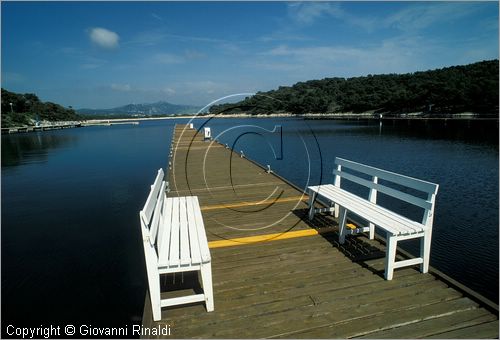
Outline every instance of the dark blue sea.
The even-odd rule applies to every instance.
[[[101,126],[1,136],[1,207],[2,335],[8,325],[24,326],[83,324],[99,327],[123,326],[141,323],[146,289],[146,279],[138,216],[158,168],[165,169],[174,125],[178,123],[188,123],[187,119],[142,122],[138,125]],[[333,181],[332,170],[334,158],[338,156],[440,184],[435,213],[431,258],[431,265],[498,303],[499,235],[499,147],[497,122],[448,122],[386,121],[381,125],[377,122],[263,118],[239,119],[194,119],[194,127],[210,126],[214,137],[263,165],[269,164],[275,172],[301,187]],[[416,254],[417,248],[411,242],[406,249]]]

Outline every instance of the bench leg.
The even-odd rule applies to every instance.
[[[397,239],[392,234],[388,233],[387,232],[386,241],[386,248],[385,271],[385,279],[388,280],[392,280],[393,276],[395,260],[397,244]]]
[[[210,312],[214,310],[214,299],[213,294],[212,277],[211,264],[210,262],[206,264],[202,264],[201,269],[201,273],[203,288],[203,292],[204,292],[207,311],[208,312]]]
[[[161,320],[161,298],[160,283],[160,279],[159,275],[155,278],[147,278],[150,280],[149,285],[149,291],[152,309],[153,319],[154,321],[158,321]]]
[[[422,258],[423,262],[420,266],[420,271],[423,273],[427,273],[429,268],[430,251],[431,247],[431,241],[432,231],[428,230],[424,232],[424,236],[420,238],[420,257]]]
[[[340,207],[339,228],[339,243],[342,244],[345,242],[345,233],[346,223],[347,209],[343,208],[345,207]]]
[[[317,193],[313,191],[309,191],[309,202],[308,200],[309,206],[309,212],[308,216],[309,220],[312,220],[314,217],[315,212],[314,209],[314,203]]]
[[[369,239],[373,240],[374,239],[375,231],[375,225],[373,223],[369,223]]]

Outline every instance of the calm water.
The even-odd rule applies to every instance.
[[[138,216],[158,167],[165,167],[174,124],[188,122],[181,119],[142,123],[138,126],[97,127],[2,136],[2,326],[86,324],[96,326],[122,326],[141,323],[146,284]],[[216,119],[205,123],[213,129],[214,136],[262,164],[270,164],[276,172],[302,187],[332,181],[331,172],[335,156],[342,157],[434,182],[440,185],[436,203],[431,264],[498,303],[498,178],[498,125],[493,123],[454,126],[439,124],[376,124],[330,121],[306,121],[294,119]],[[276,125],[281,126],[281,133],[269,133]],[[405,247],[414,253],[417,248],[411,242]],[[205,120],[195,120],[195,127],[199,127]]]

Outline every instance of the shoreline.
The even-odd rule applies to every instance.
[[[133,124],[134,122],[147,121],[183,119],[196,119],[219,118],[223,119],[230,118],[294,118],[308,120],[355,120],[359,121],[363,120],[376,121],[394,121],[398,120],[411,121],[499,121],[499,115],[480,115],[472,113],[465,113],[445,115],[428,116],[424,116],[420,113],[412,113],[394,116],[390,115],[374,115],[372,112],[356,114],[350,113],[309,113],[297,115],[289,113],[253,114],[246,113],[232,114],[226,114],[222,115],[218,114],[190,115],[175,116],[153,117],[118,118],[100,119],[91,119],[74,121],[44,121],[40,126],[28,126],[2,127],[2,133],[9,133],[8,130],[43,130],[58,127],[79,127],[103,125],[109,125],[123,123],[128,123]]]
[[[154,120],[189,119],[216,118],[291,118],[314,119],[362,120],[498,120],[500,116],[486,115],[481,115],[467,112],[463,113],[445,115],[423,116],[422,113],[412,113],[401,115],[375,115],[372,113],[362,113],[358,114],[348,113],[308,113],[299,115],[290,113],[253,114],[243,113],[218,115],[220,114],[188,115],[176,116],[154,117],[128,118],[91,119],[83,121],[81,123],[90,123],[123,122],[143,121]]]

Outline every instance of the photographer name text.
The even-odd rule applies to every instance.
[[[44,338],[45,339],[56,337],[74,336],[79,337],[94,336],[121,336],[125,337],[130,335],[133,336],[171,336],[171,328],[169,324],[159,325],[152,327],[145,327],[141,325],[134,325],[122,327],[95,327],[91,325],[85,325],[75,326],[70,324],[65,326],[45,326],[41,325],[38,327],[17,327],[13,325],[8,325],[6,328],[6,332],[8,336],[26,339]]]

